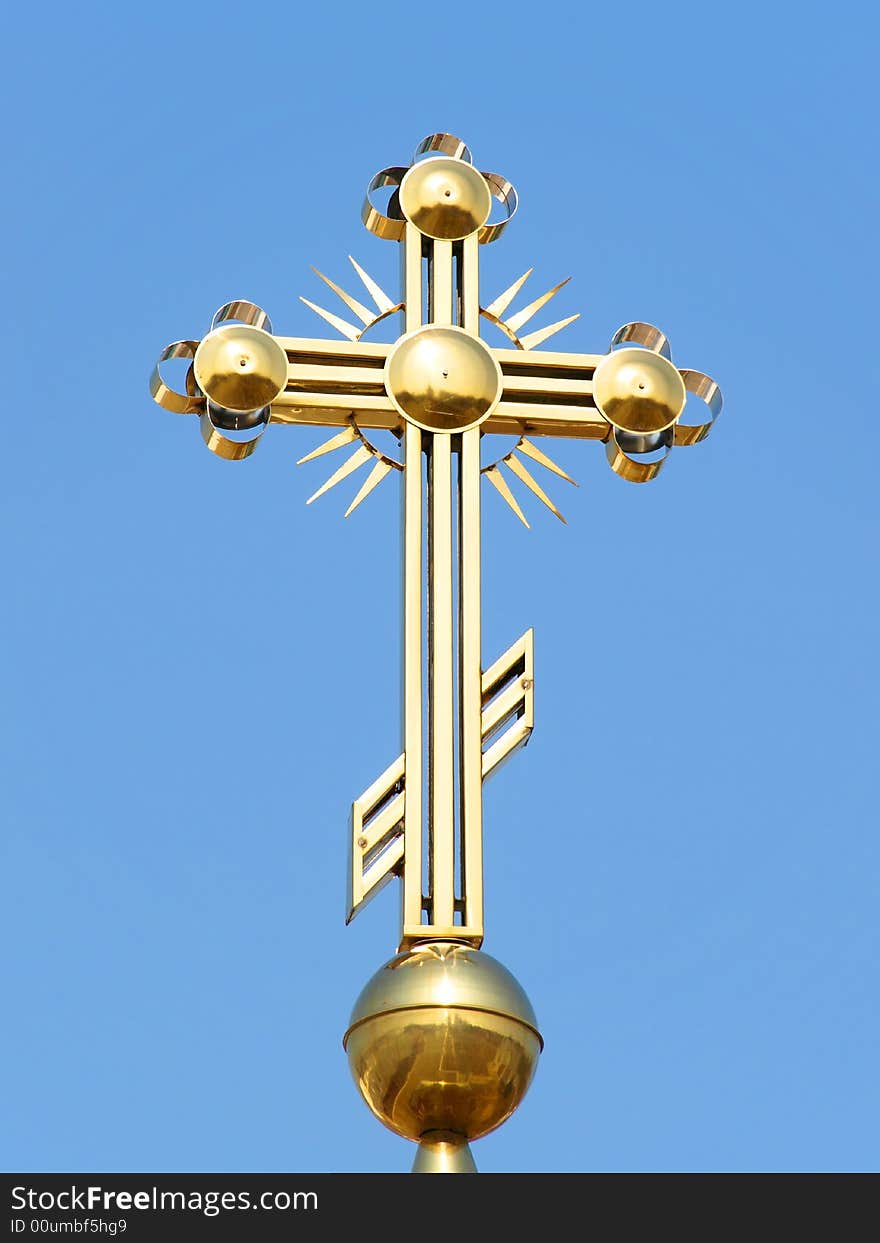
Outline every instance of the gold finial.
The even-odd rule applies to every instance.
[[[376,1117],[395,1133],[422,1144],[415,1171],[440,1172],[451,1163],[459,1173],[470,1157],[466,1145],[496,1128],[515,1111],[531,1083],[543,1043],[531,1004],[515,978],[495,958],[468,946],[446,942],[425,942],[396,956],[378,971],[358,998],[343,1042],[356,1085]]]

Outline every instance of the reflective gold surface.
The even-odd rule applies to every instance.
[[[403,861],[405,842],[402,835],[406,805],[405,788],[405,755],[401,754],[385,772],[352,804],[346,922],[350,922],[354,915],[390,879]]]
[[[483,940],[480,699],[480,579],[479,426],[466,430],[454,441],[445,433],[434,434],[405,419],[406,460],[404,598],[404,707],[405,787],[402,932],[401,949],[437,937],[451,937],[477,947]],[[426,239],[413,223],[407,223],[403,259],[405,322],[408,334],[430,325],[440,331],[454,324],[464,330],[469,349],[476,340],[479,323],[479,240],[474,232],[457,245],[443,239]],[[450,137],[441,135],[425,141],[440,150]],[[390,843],[383,859],[394,849]]]
[[[482,943],[484,922],[483,842],[482,820],[483,742],[481,710],[482,633],[481,622],[481,507],[479,466],[481,433],[478,428],[462,434],[459,461],[459,517],[458,704],[459,708],[458,755],[460,880],[459,885],[462,928],[471,932],[471,943],[478,946]]]
[[[483,781],[502,764],[516,750],[527,743],[534,726],[534,631],[530,628],[481,675],[481,739],[483,744],[481,777]]]
[[[538,502],[562,519],[541,470],[573,484],[572,477],[534,442],[547,437],[601,441],[612,471],[638,484],[655,478],[673,447],[702,442],[722,410],[721,390],[705,372],[673,367],[669,342],[662,330],[642,321],[627,322],[613,335],[607,355],[538,349],[578,318],[576,311],[536,329],[530,324],[566,286],[565,280],[514,310],[530,269],[484,305],[480,296],[480,246],[499,238],[517,210],[517,191],[502,174],[479,172],[465,143],[444,131],[423,139],[410,165],[384,167],[369,183],[362,218],[369,232],[400,244],[402,285],[397,302],[352,259],[365,293],[359,298],[316,269],[317,276],[340,302],[340,313],[303,299],[343,340],[274,336],[267,314],[242,299],[221,306],[203,340],[178,340],[164,349],[149,381],[154,400],[168,411],[196,415],[209,450],[231,461],[251,455],[267,423],[327,427],[331,436],[299,459],[307,464],[342,449],[344,458],[309,499],[359,476],[346,516],[395,470],[403,473],[403,739],[385,754],[398,756],[353,804],[348,875],[348,919],[392,878],[401,879],[401,951],[373,979],[357,1001],[345,1042],[354,1078],[371,1109],[389,1128],[420,1142],[415,1169],[427,1172],[463,1172],[474,1168],[466,1141],[497,1126],[516,1108],[531,1080],[542,1044],[530,1004],[512,976],[484,953],[482,783],[530,736],[534,722],[533,637],[529,630],[484,671],[481,648],[481,477],[527,526],[523,505]],[[401,311],[404,334],[389,345],[362,337]],[[481,467],[481,438],[495,434],[516,436],[514,449],[504,446]],[[385,454],[367,435],[378,429],[398,436],[401,460]],[[491,348],[479,338],[486,322],[506,334],[505,348]],[[177,389],[160,372],[190,363]],[[505,218],[489,224],[493,199]],[[223,432],[250,430],[247,441]]]
[[[404,216],[428,237],[447,241],[463,239],[486,223],[491,212],[492,196],[489,186],[483,176],[469,164],[459,159],[434,157],[413,165],[402,179],[399,194],[400,207]]]
[[[166,383],[161,373],[161,367],[164,362],[176,359],[193,360],[199,342],[191,340],[185,340],[171,343],[162,351],[151,374],[149,382],[150,393],[154,401],[165,409],[175,413],[186,414],[194,413],[201,414],[205,407],[205,397],[196,394],[190,365],[187,377],[187,392],[182,394]]]
[[[344,1041],[353,1077],[369,1107],[386,1126],[405,1137],[416,1141],[430,1132],[447,1131],[469,1140],[481,1137],[502,1123],[517,1107],[531,1083],[542,1046],[534,1012],[523,990],[511,974],[495,959],[468,946],[432,941],[398,955],[377,972],[357,1000]]]
[[[473,156],[468,145],[455,135],[447,132],[436,132],[426,136],[417,146],[414,153],[414,160],[418,160],[421,156],[431,152],[435,152],[461,160],[468,164],[473,164]]]
[[[646,483],[657,477],[667,458],[672,444],[672,430],[659,434],[660,442],[656,447],[662,451],[660,456],[652,459],[647,459],[640,456],[646,451],[646,444],[652,443],[653,437],[639,437],[613,428],[605,446],[607,460],[613,471],[620,477],[632,483]]]
[[[213,402],[227,410],[242,412],[254,411],[269,406],[286,387],[288,372],[287,354],[274,337],[261,329],[237,323],[228,323],[214,330],[201,341],[195,354],[194,373],[199,388]]]
[[[385,319],[403,309],[403,303],[393,303],[378,283],[349,255],[349,260],[375,305],[376,311],[366,306],[338,284],[314,267],[314,272],[339,298],[360,322],[355,324],[301,296],[301,301],[350,341],[359,342],[365,333]]]
[[[428,464],[428,582],[431,631],[428,654],[430,771],[429,788],[430,814],[431,924],[445,929],[454,925],[456,880],[455,857],[455,630],[452,509],[453,501],[451,439],[448,434],[431,437]]]
[[[207,447],[231,461],[251,455],[268,422],[332,428],[331,437],[299,458],[304,464],[345,449],[346,456],[312,494],[310,502],[359,475],[346,517],[396,469],[404,473],[404,549],[403,738],[399,756],[352,805],[348,919],[393,876],[402,879],[401,949],[432,937],[453,937],[478,948],[483,939],[482,782],[530,735],[534,721],[531,631],[483,673],[481,645],[481,476],[528,527],[525,503],[536,501],[563,519],[541,471],[574,482],[535,442],[545,437],[603,440],[610,467],[625,480],[643,483],[657,476],[673,446],[704,440],[722,407],[719,386],[703,372],[672,367],[669,341],[660,329],[641,321],[626,322],[614,335],[607,355],[537,349],[577,319],[577,312],[535,329],[530,324],[567,285],[564,280],[515,309],[531,268],[485,304],[480,299],[480,245],[497,238],[517,208],[516,192],[505,176],[477,171],[469,148],[454,135],[435,132],[420,142],[411,165],[386,167],[371,180],[363,220],[374,234],[400,242],[402,285],[397,302],[357,263],[350,260],[367,296],[357,297],[321,271],[315,273],[341,302],[343,315],[305,300],[344,341],[272,336],[268,315],[253,302],[229,301],[217,312],[203,341],[176,341],[163,352],[149,383],[154,399],[167,410],[198,415]],[[364,333],[402,310],[404,333],[392,344],[362,340]],[[516,446],[481,467],[480,438],[493,433],[516,435]],[[194,359],[181,393],[160,375],[161,364]],[[383,453],[367,434],[381,428],[402,440],[401,460]],[[495,324],[515,348],[491,348],[480,339],[481,321]],[[702,409],[701,421],[685,422],[685,396]],[[500,224],[487,224],[493,198],[507,215]],[[251,440],[226,436],[229,429],[254,431]]]
[[[490,414],[500,397],[502,389],[501,369],[491,350],[481,341],[458,326],[427,326],[401,338],[388,357],[385,368],[385,387],[392,402],[407,420],[424,430],[438,432],[459,432],[478,425]]]
[[[466,1140],[452,1132],[435,1131],[426,1133],[420,1140],[412,1172],[420,1174],[453,1173],[477,1173],[476,1166],[469,1145]]]
[[[677,369],[663,356],[650,350],[636,347],[614,351],[603,358],[593,373],[593,395],[597,408],[614,426],[623,431],[636,434],[656,433],[670,427],[682,413],[686,398],[684,382]]]
[[[423,717],[425,686],[423,662],[427,625],[425,601],[427,594],[424,583],[424,518],[425,504],[422,467],[424,433],[417,426],[405,423],[404,434],[405,470],[403,496],[404,526],[403,536],[402,727],[408,796],[406,802],[404,828],[405,848],[402,879],[400,945],[405,945],[408,935],[417,935],[421,929],[425,898],[423,885],[426,838],[424,777],[429,766]],[[422,268],[420,263],[415,274],[420,281]]]
[[[424,941],[415,947],[397,954],[377,971],[358,996],[351,1013],[349,1032],[362,1022],[379,1014],[394,1013],[403,1008],[454,1005],[469,1009],[488,1010],[518,1021],[538,1031],[535,1013],[524,990],[511,972],[491,956],[466,945],[438,939]]]

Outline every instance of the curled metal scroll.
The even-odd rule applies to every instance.
[[[428,134],[416,147],[413,159],[415,163],[421,156],[430,152],[434,152],[454,158],[460,159],[469,164],[473,165],[473,157],[469,147],[456,136],[445,132]]]
[[[405,235],[406,221],[399,212],[396,193],[405,174],[409,170],[405,167],[392,166],[381,170],[370,180],[362,207],[362,219],[366,228],[375,235],[385,240],[401,241]],[[393,185],[395,191],[389,205],[389,214],[384,213],[374,206],[371,197],[375,190]]]
[[[610,349],[622,344],[631,343],[641,346],[661,355],[671,362],[671,351],[668,339],[664,333],[653,325],[638,320],[624,325],[615,332],[611,339]]]
[[[606,454],[609,464],[614,472],[629,482],[640,483],[648,482],[657,477],[664,465],[674,443],[673,428],[654,435],[637,435],[612,427],[606,443]],[[623,325],[612,335],[610,349],[626,344],[634,344],[661,355],[671,362],[671,351],[668,339],[664,333],[653,325],[640,321],[633,321]],[[630,455],[642,455],[659,449],[663,450],[662,456],[652,461],[645,461]]]
[[[720,389],[716,382],[706,374],[692,369],[678,369],[686,391],[705,402],[710,416],[707,420],[694,424],[677,423],[662,433],[645,436],[634,435],[612,427],[606,443],[606,456],[613,471],[626,480],[639,483],[651,481],[659,474],[673,446],[698,444],[707,437],[722,408],[723,401]],[[663,332],[654,326],[640,321],[636,321],[624,325],[612,336],[610,349],[628,342],[659,353],[671,362],[671,351],[668,339]],[[639,456],[659,449],[663,450],[662,456],[653,461],[639,460]]]
[[[676,424],[674,441],[675,445],[691,445],[699,443],[707,437],[722,408],[723,400],[720,388],[715,381],[704,373],[689,369],[679,369],[687,391],[705,402],[710,412],[710,417],[707,421],[696,424]]]
[[[172,412],[182,414],[202,413],[205,408],[205,398],[199,392],[195,384],[190,365],[186,382],[187,392],[183,394],[174,389],[165,382],[161,374],[161,366],[164,362],[175,359],[193,360],[199,341],[184,340],[169,344],[161,353],[151,374],[149,383],[150,393],[154,400],[165,409]]]
[[[637,436],[618,430],[612,426],[606,445],[606,457],[613,471],[628,482],[641,483],[652,481],[659,474],[667,459],[674,442],[673,427],[653,436]],[[663,448],[663,456],[653,461],[644,461],[629,455],[645,453]]]
[[[249,423],[257,430],[250,439],[236,440],[224,434],[221,425],[229,422],[228,413],[205,397],[196,382],[192,364],[200,341],[184,340],[169,344],[161,353],[151,375],[149,387],[153,399],[166,410],[182,414],[195,414],[199,416],[201,433],[207,447],[216,455],[227,460],[242,460],[252,454],[269,421],[270,411],[268,407],[249,415]],[[272,333],[270,318],[260,306],[247,300],[233,300],[220,307],[211,320],[210,331],[227,322],[239,322]],[[189,360],[191,364],[186,374],[186,393],[180,393],[165,382],[161,374],[161,364],[173,359]]]
[[[401,241],[405,236],[406,222],[400,210],[396,192],[410,167],[390,166],[379,171],[369,182],[361,213],[364,226],[376,236],[386,240]],[[479,242],[485,244],[497,240],[505,230],[515,214],[518,206],[518,196],[512,183],[500,174],[489,172],[481,172],[492,198],[504,208],[506,215],[501,221],[484,224],[478,231]],[[458,159],[472,166],[473,156],[468,146],[456,136],[445,132],[437,132],[429,135],[420,142],[414,153],[413,164],[422,156],[431,153]],[[372,199],[373,192],[390,186],[394,189],[386,212],[376,207]]]
[[[248,413],[246,423],[240,414],[231,414],[207,399],[205,408],[200,417],[200,428],[204,442],[210,451],[223,459],[233,461],[243,460],[253,453],[269,419],[270,413],[269,407]],[[211,331],[228,322],[244,323],[272,334],[272,325],[269,316],[259,305],[247,300],[233,300],[221,306],[212,318]],[[244,430],[253,430],[254,434],[246,440],[236,440],[224,434],[225,430],[231,430],[240,426]]]
[[[223,305],[214,315],[211,322],[211,330],[228,321],[239,322],[272,333],[272,325],[269,316],[261,307],[247,300],[234,300]]]
[[[223,459],[233,461],[245,459],[253,453],[268,421],[268,410],[264,412],[266,417],[256,433],[250,439],[238,441],[227,436],[216,426],[213,403],[208,402],[204,411],[200,417],[200,428],[204,442],[210,451]]]
[[[482,174],[488,185],[493,198],[505,208],[507,215],[501,222],[485,224],[479,231],[478,235],[480,243],[487,244],[493,242],[498,239],[510,223],[518,208],[518,196],[513,184],[500,174],[483,172]]]

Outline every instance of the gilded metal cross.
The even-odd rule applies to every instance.
[[[485,306],[479,288],[479,247],[498,239],[517,208],[516,191],[504,177],[476,170],[468,147],[449,134],[433,134],[421,143],[410,166],[385,168],[370,181],[362,215],[368,230],[401,245],[402,297],[396,303],[352,260],[376,310],[370,309],[323,275],[358,323],[307,303],[342,335],[342,341],[274,336],[264,311],[247,301],[221,307],[204,339],[175,342],[164,350],[151,381],[152,396],[168,410],[198,414],[207,447],[227,460],[249,457],[268,423],[330,427],[335,434],[301,462],[350,445],[354,451],[311,500],[363,466],[371,467],[349,508],[349,513],[395,468],[403,473],[403,750],[352,806],[348,919],[394,875],[402,879],[401,949],[437,940],[479,947],[483,941],[482,783],[516,747],[527,741],[533,726],[533,641],[530,629],[486,670],[481,655],[480,486],[484,475],[525,523],[508,474],[562,518],[525,460],[573,481],[535,442],[542,437],[603,441],[612,470],[633,483],[655,478],[673,445],[691,445],[705,438],[722,407],[718,385],[703,372],[673,366],[666,336],[647,323],[628,323],[616,333],[606,354],[560,353],[536,349],[577,315],[524,335],[520,331],[562,286],[558,285],[516,313],[507,314],[529,272]],[[403,314],[403,333],[392,345],[364,341],[366,329],[398,313]],[[185,394],[167,386],[158,365],[171,358],[191,359]],[[481,463],[481,441],[494,434],[517,436],[516,447],[495,462]],[[492,348],[480,338],[481,318],[498,326],[510,340],[510,348]],[[383,452],[370,436],[381,429],[396,434],[403,451],[401,461]],[[706,403],[703,422],[683,423],[688,394]],[[392,193],[384,209],[373,200],[382,189]]]

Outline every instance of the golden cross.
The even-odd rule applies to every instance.
[[[268,423],[332,427],[335,434],[301,462],[351,444],[355,450],[310,501],[364,465],[373,464],[348,513],[394,468],[403,472],[403,752],[353,804],[348,919],[394,875],[402,878],[401,950],[426,941],[451,941],[479,947],[483,940],[482,783],[516,747],[527,741],[533,726],[533,637],[530,629],[485,671],[481,659],[480,483],[483,474],[525,523],[504,469],[562,518],[523,458],[573,482],[533,441],[544,436],[603,441],[611,468],[626,480],[643,483],[656,476],[672,447],[702,441],[721,409],[721,391],[706,373],[673,366],[666,336],[651,325],[633,321],[616,332],[605,355],[540,351],[535,348],[578,317],[570,317],[523,336],[519,331],[562,287],[556,286],[515,314],[506,314],[530,272],[485,307],[479,297],[479,247],[498,239],[517,208],[516,193],[505,177],[476,170],[468,147],[449,134],[433,134],[421,143],[410,166],[382,169],[369,184],[362,217],[370,232],[401,244],[402,298],[395,304],[353,259],[352,263],[376,307],[375,312],[318,272],[359,321],[356,325],[309,302],[312,308],[343,335],[343,342],[274,336],[266,314],[250,302],[233,302],[220,309],[204,339],[175,342],[164,350],[151,380],[152,396],[168,410],[198,414],[207,446],[232,461],[249,456]],[[366,328],[401,311],[405,330],[393,344],[365,342]],[[492,434],[516,435],[516,447],[496,462],[481,466],[481,440]],[[171,358],[191,359],[185,394],[168,387],[158,365]],[[402,445],[402,462],[382,453],[369,436],[378,429],[394,432]],[[503,329],[512,347],[491,349],[480,337],[481,317]],[[705,402],[708,416],[696,425],[681,421],[689,394]],[[372,199],[383,187],[393,192],[384,211]],[[491,223],[493,200],[502,207],[504,219]]]

